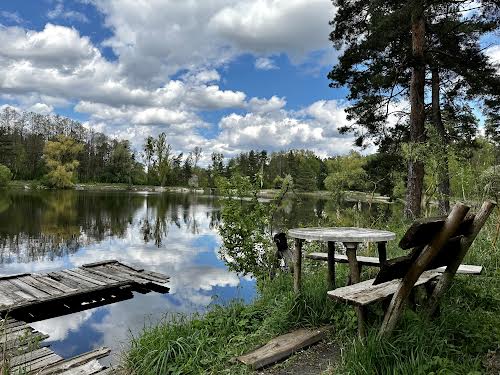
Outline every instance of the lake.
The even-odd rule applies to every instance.
[[[83,264],[109,259],[113,259],[170,276],[170,291],[167,295],[153,292],[146,294],[135,293],[131,299],[63,316],[32,323],[35,328],[49,335],[48,341],[55,352],[65,357],[74,356],[100,346],[109,346],[115,356],[125,348],[131,334],[137,334],[144,326],[159,321],[168,314],[202,312],[212,303],[225,303],[236,298],[249,302],[255,296],[255,283],[250,277],[241,277],[228,270],[218,253],[221,240],[216,230],[221,218],[217,198],[190,194],[119,192],[63,191],[0,191],[0,274],[8,274],[49,271],[77,267]],[[309,198],[298,202],[292,200],[285,202],[284,209],[276,218],[276,227],[284,229],[300,225],[320,225],[327,215],[335,216],[335,209],[330,201]],[[112,357],[102,362],[114,361]]]

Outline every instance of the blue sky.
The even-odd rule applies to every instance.
[[[11,105],[23,110],[64,115],[83,122],[85,126],[118,138],[129,139],[138,150],[146,136],[165,132],[175,151],[188,152],[196,146],[203,147],[205,162],[212,151],[221,152],[227,157],[252,148],[274,150],[297,148],[309,148],[324,156],[348,152],[352,147],[352,136],[339,134],[338,129],[347,123],[344,110],[346,89],[329,89],[326,75],[335,62],[336,52],[328,41],[329,23],[336,11],[329,0],[75,0],[3,0],[0,6],[0,105]],[[490,49],[493,58],[500,60],[500,50],[497,45]]]

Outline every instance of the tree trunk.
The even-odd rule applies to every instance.
[[[450,209],[450,204],[449,200],[450,194],[450,185],[448,159],[448,141],[442,120],[440,104],[440,85],[439,68],[432,68],[432,122],[436,130],[438,137],[438,153],[439,161],[437,166],[438,182],[438,205],[440,214],[447,215]]]
[[[412,23],[411,27],[412,37],[412,56],[413,64],[411,81],[410,86],[410,102],[411,106],[410,121],[410,147],[416,150],[416,155],[411,155],[408,165],[408,175],[406,201],[404,213],[407,218],[413,218],[421,216],[421,204],[424,174],[424,164],[421,158],[421,153],[418,146],[425,141],[425,110],[424,106],[425,74],[424,48],[425,44],[425,26],[423,2],[417,1],[412,12]]]

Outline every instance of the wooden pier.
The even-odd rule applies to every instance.
[[[49,307],[53,316],[68,314],[66,307],[73,305],[77,309],[83,309],[82,300],[92,300],[99,296],[97,304],[128,298],[131,289],[145,292],[152,291],[167,292],[169,277],[158,273],[135,268],[113,260],[82,265],[78,268],[53,272],[0,276],[0,366],[0,373],[13,375],[28,374],[46,375],[51,374],[80,375],[98,375],[111,374],[113,370],[100,364],[97,360],[110,354],[109,348],[103,347],[69,359],[64,359],[41,342],[49,336],[37,331],[24,321],[11,318],[11,314],[16,317],[25,315],[30,317],[31,321],[36,321],[44,307]],[[96,305],[86,303],[88,309]],[[104,294],[108,300],[102,298]]]
[[[107,368],[99,363],[98,359],[109,355],[110,349],[103,347],[66,360],[52,351],[49,347],[41,345],[40,342],[49,336],[35,330],[24,322],[8,318],[10,319],[0,319],[0,343],[3,349],[0,355],[2,362],[0,365],[2,374],[9,374],[13,375],[22,374],[35,374],[39,375],[58,374],[79,374],[83,375],[92,374],[102,375],[111,373],[112,370]]]
[[[0,276],[0,314],[10,313],[37,305],[122,287],[133,286],[154,290],[167,291],[168,277],[158,273],[137,269],[114,260],[95,263],[86,264],[78,268],[40,274],[36,273],[4,276]]]

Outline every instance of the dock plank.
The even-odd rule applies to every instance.
[[[288,357],[295,352],[318,342],[324,338],[330,327],[324,327],[324,328],[313,330],[303,328],[272,339],[265,345],[247,354],[237,357],[237,360],[255,369],[261,368]]]
[[[156,273],[152,274],[123,264],[116,261],[109,261],[95,265],[84,265],[78,268],[40,274],[24,274],[11,277],[6,276],[0,280],[0,313],[4,314],[19,309],[25,309],[38,304],[52,302],[59,300],[126,286],[131,287],[140,285],[143,291],[146,285],[146,291],[154,290],[156,284],[164,288],[169,281],[169,277]]]

